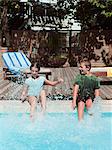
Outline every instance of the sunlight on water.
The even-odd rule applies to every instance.
[[[32,122],[29,118],[29,114],[1,114],[0,117],[0,130],[1,128],[0,137],[0,150],[66,150],[82,149],[97,150],[109,150],[112,143],[111,142],[111,128],[112,118],[108,117],[108,113],[105,118],[105,114],[102,118],[100,113],[100,115],[99,116],[95,117],[95,115],[91,116],[87,114],[85,114],[85,118],[83,122],[78,122],[77,118],[77,114],[58,113],[48,113],[43,116],[38,113],[34,122]]]

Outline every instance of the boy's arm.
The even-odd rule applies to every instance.
[[[100,82],[97,77],[95,87],[95,94],[94,92],[95,96],[95,97],[99,97],[100,95]]]
[[[73,89],[73,97],[72,104],[72,108],[75,109],[76,105],[76,100],[79,88],[79,85],[75,84],[74,88]]]
[[[63,82],[63,79],[60,78],[59,80],[55,81],[51,81],[46,79],[45,82],[46,85],[49,85],[54,86]]]

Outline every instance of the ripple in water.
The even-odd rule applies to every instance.
[[[61,150],[65,150],[65,149],[69,150],[80,149],[102,149],[106,150],[108,144],[108,150],[109,150],[109,146],[111,146],[111,124],[112,118],[108,117],[103,117],[102,119],[101,114],[100,114],[95,117],[96,113],[94,116],[90,116],[87,114],[85,114],[85,118],[83,122],[78,122],[77,118],[77,114],[57,113],[48,113],[43,116],[38,113],[37,114],[36,118],[34,122],[31,122],[29,118],[29,114],[15,114],[17,115],[11,114],[1,115],[0,118],[0,128],[2,129],[0,133],[0,150],[45,150]]]

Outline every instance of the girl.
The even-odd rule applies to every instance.
[[[52,81],[48,80],[43,76],[39,76],[39,73],[38,75],[40,68],[40,67],[38,63],[33,63],[30,67],[31,73],[31,77],[30,77],[26,79],[25,83],[21,97],[21,99],[23,102],[26,97],[26,93],[28,97],[28,101],[31,107],[30,110],[30,117],[33,118],[34,118],[35,109],[37,104],[37,98],[38,100],[40,96],[40,100],[43,113],[44,112],[46,108],[46,97],[45,90],[43,90],[43,86],[44,84],[54,86],[64,81],[62,80],[64,79],[60,79],[57,81]]]

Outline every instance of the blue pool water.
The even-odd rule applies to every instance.
[[[103,113],[99,115],[95,116],[92,116],[86,115],[84,120],[80,124],[77,119],[76,113],[48,113],[44,115],[46,116],[42,116],[38,114],[36,119],[34,123],[29,120],[29,114],[15,114],[17,115],[9,114],[0,114],[0,150],[111,150],[112,140],[112,113]]]

